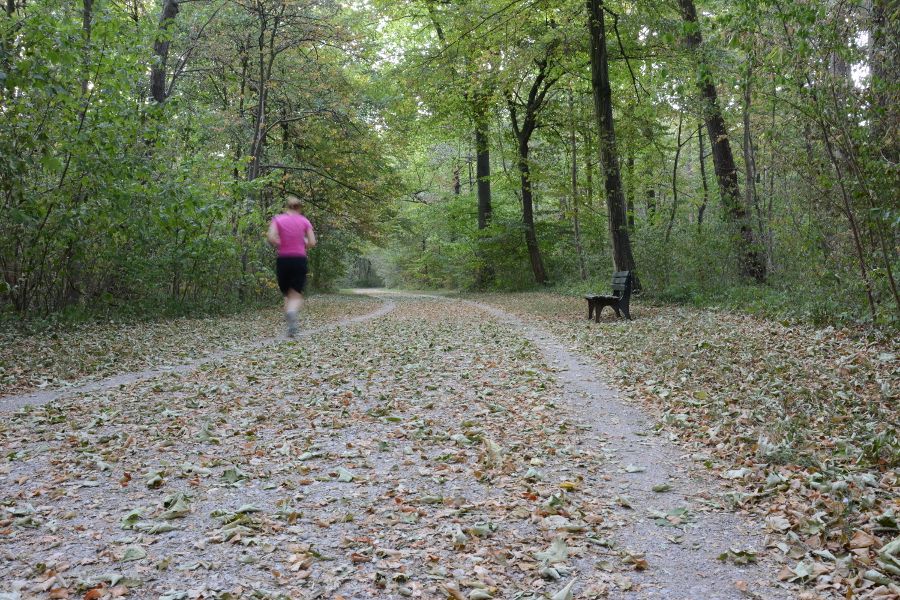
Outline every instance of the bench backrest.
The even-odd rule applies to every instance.
[[[625,297],[630,297],[632,285],[632,277],[630,271],[624,271],[620,272],[614,272],[612,280],[612,290],[614,296]]]

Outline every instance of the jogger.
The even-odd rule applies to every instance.
[[[294,337],[298,332],[298,314],[303,302],[303,296],[308,268],[307,263],[307,249],[316,245],[316,238],[310,221],[300,213],[301,202],[299,198],[289,194],[286,198],[286,208],[285,212],[273,218],[268,229],[267,238],[270,244],[277,249],[276,272],[279,287],[284,297],[285,318],[287,326],[287,336]]]

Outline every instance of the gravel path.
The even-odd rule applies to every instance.
[[[646,418],[617,398],[578,357],[541,331],[493,307],[467,302],[396,294],[380,296],[386,303],[376,312],[314,330],[298,341],[265,340],[181,370],[149,371],[126,382],[79,390],[9,414],[0,431],[5,463],[0,464],[0,598],[130,597],[175,600],[202,598],[571,598],[760,598],[788,597],[767,583],[772,576],[755,526],[714,508],[720,493],[697,464],[655,433]],[[730,548],[759,552],[761,563],[743,566],[716,557]]]
[[[764,546],[761,524],[747,521],[732,513],[712,509],[723,493],[710,478],[703,475],[704,466],[654,432],[652,421],[607,386],[585,360],[568,350],[547,332],[524,323],[521,319],[487,304],[466,302],[519,329],[540,349],[564,389],[564,399],[591,434],[585,442],[609,461],[610,467],[597,491],[608,498],[616,511],[617,528],[613,536],[619,545],[645,557],[654,568],[645,568],[635,580],[643,584],[642,598],[697,598],[714,599],[758,597],[763,598],[789,598],[784,590],[770,588],[774,565],[738,566],[718,558],[731,549],[761,554]],[[658,526],[659,522],[685,525],[674,530]]]

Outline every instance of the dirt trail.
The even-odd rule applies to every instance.
[[[763,525],[722,509],[724,488],[704,473],[702,461],[690,456],[655,431],[653,421],[606,384],[585,358],[567,349],[547,331],[526,323],[519,317],[487,303],[451,299],[431,294],[399,293],[403,296],[425,298],[472,306],[517,329],[540,350],[564,391],[564,399],[579,420],[585,435],[579,442],[607,461],[607,467],[594,482],[595,493],[606,498],[606,506],[616,512],[616,529],[613,535],[618,553],[645,558],[651,568],[636,571],[632,578],[641,588],[640,598],[723,600],[753,598],[788,598],[793,596],[772,579],[778,568],[766,561],[758,562],[765,554]],[[743,564],[742,555],[753,554],[754,563]],[[719,560],[730,551],[738,551],[725,560]],[[367,290],[378,297],[378,290]],[[622,598],[635,595],[623,592]]]
[[[518,318],[486,303],[466,302],[520,329],[543,353],[565,390],[565,399],[591,434],[583,441],[609,460],[609,467],[596,491],[610,499],[621,525],[613,535],[621,546],[646,556],[650,567],[637,576],[635,580],[645,585],[641,598],[746,598],[756,594],[761,598],[788,598],[786,591],[769,587],[774,567],[762,565],[738,566],[718,559],[731,548],[762,554],[764,546],[761,524],[748,521],[732,513],[709,509],[710,505],[721,501],[722,489],[703,473],[703,466],[654,432],[652,421],[605,384],[584,358],[572,353],[545,331],[527,324]],[[666,528],[665,522],[688,524],[683,530]]]
[[[102,394],[91,388],[65,390],[52,404],[10,414],[0,438],[7,460],[0,469],[0,598],[19,599],[83,595],[88,588],[125,590],[126,598],[341,598],[345,599],[458,598],[534,599],[573,598],[729,599],[790,597],[770,584],[773,571],[766,563],[740,566],[716,558],[729,548],[764,550],[754,524],[710,507],[720,492],[674,445],[656,435],[649,420],[602,383],[591,367],[545,332],[487,304],[405,294],[375,294],[385,302],[378,311],[308,331],[304,344],[274,344],[267,340],[174,370],[130,374],[127,387],[106,379]]]

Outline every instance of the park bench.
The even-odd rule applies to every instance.
[[[592,294],[584,296],[588,303],[588,319],[594,317],[596,322],[599,322],[602,309],[607,306],[612,307],[618,317],[624,314],[627,319],[632,320],[629,308],[633,284],[633,277],[630,271],[614,272],[612,279],[612,295]]]

